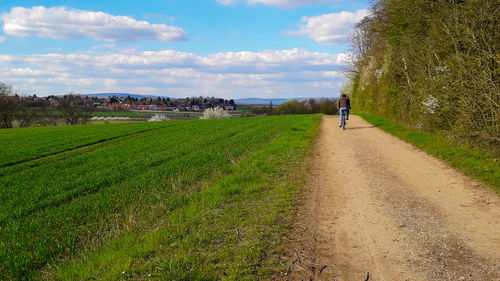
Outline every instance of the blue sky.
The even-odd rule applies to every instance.
[[[206,95],[230,98],[259,97],[337,97],[345,79],[340,71],[346,68],[347,36],[352,30],[352,25],[368,14],[366,1],[316,0],[174,0],[144,1],[124,0],[120,1],[102,0],[98,1],[0,1],[0,81],[12,85],[20,92],[44,96],[52,93],[63,94],[68,91],[83,93],[108,92],[126,92],[177,97]]]

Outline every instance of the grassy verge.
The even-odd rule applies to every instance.
[[[454,168],[463,172],[467,175],[477,179],[485,183],[498,192],[500,192],[500,161],[498,153],[481,149],[475,149],[461,145],[449,140],[444,136],[432,134],[408,128],[376,115],[365,113],[356,113],[361,117],[372,124],[385,131],[440,159],[442,159]]]

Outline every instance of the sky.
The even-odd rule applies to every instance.
[[[174,97],[209,96],[228,98],[251,98],[337,97],[345,81],[344,71],[348,66],[348,38],[354,24],[368,15],[368,1],[344,0],[168,0],[144,1],[129,0],[71,1],[48,0],[42,1],[22,1],[1,0],[0,6],[0,82],[13,86],[20,93],[41,96],[74,92],[82,94],[116,92]]]

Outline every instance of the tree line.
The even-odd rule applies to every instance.
[[[350,73],[350,82],[344,91],[351,94],[352,106],[363,111],[375,113],[403,123],[407,125],[433,132],[443,131],[454,139],[481,146],[493,146],[498,152],[500,144],[500,85],[499,80],[500,18],[498,1],[490,0],[465,1],[461,0],[439,0],[425,1],[403,0],[380,0],[373,3],[370,15],[357,24],[351,39],[351,50],[353,54],[353,67]]]
[[[146,105],[169,106],[176,106],[182,104],[183,106],[206,105],[210,107],[226,105],[235,105],[235,101],[232,99],[227,100],[222,98],[212,97],[205,97],[201,96],[197,97],[189,97],[177,99],[172,99],[168,97],[141,97],[143,98],[132,97],[129,95],[126,97],[120,97],[113,95],[106,100],[111,103],[124,103],[140,105]]]
[[[13,89],[12,86],[0,82],[0,128],[27,127],[35,125],[48,126],[56,126],[63,120],[66,124],[71,125],[86,123],[92,117],[92,103],[90,99],[85,99],[81,96],[70,93],[61,97],[58,97],[56,102],[50,102],[51,98],[39,98],[35,95],[26,97],[19,96]]]
[[[278,106],[273,106],[271,102],[269,106],[253,106],[247,111],[243,113],[243,117],[247,116],[260,115],[266,114],[267,115],[274,115],[297,114],[318,114],[318,113],[330,115],[334,115],[338,112],[336,101],[331,99],[322,98],[320,99],[310,99],[301,101],[295,100],[288,101],[283,103]]]

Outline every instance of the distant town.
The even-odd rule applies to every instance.
[[[226,110],[235,110],[235,103],[233,99],[228,100],[214,97],[190,97],[178,99],[172,99],[168,97],[149,97],[119,96],[113,95],[106,97],[101,97],[82,95],[66,95],[62,96],[50,95],[46,97],[28,96],[22,96],[15,94],[13,101],[16,103],[21,103],[27,106],[38,107],[48,106],[53,107],[58,107],[63,102],[70,100],[73,105],[78,105],[92,107],[96,109],[114,109],[137,110],[170,111],[203,111],[208,108],[222,108]]]

